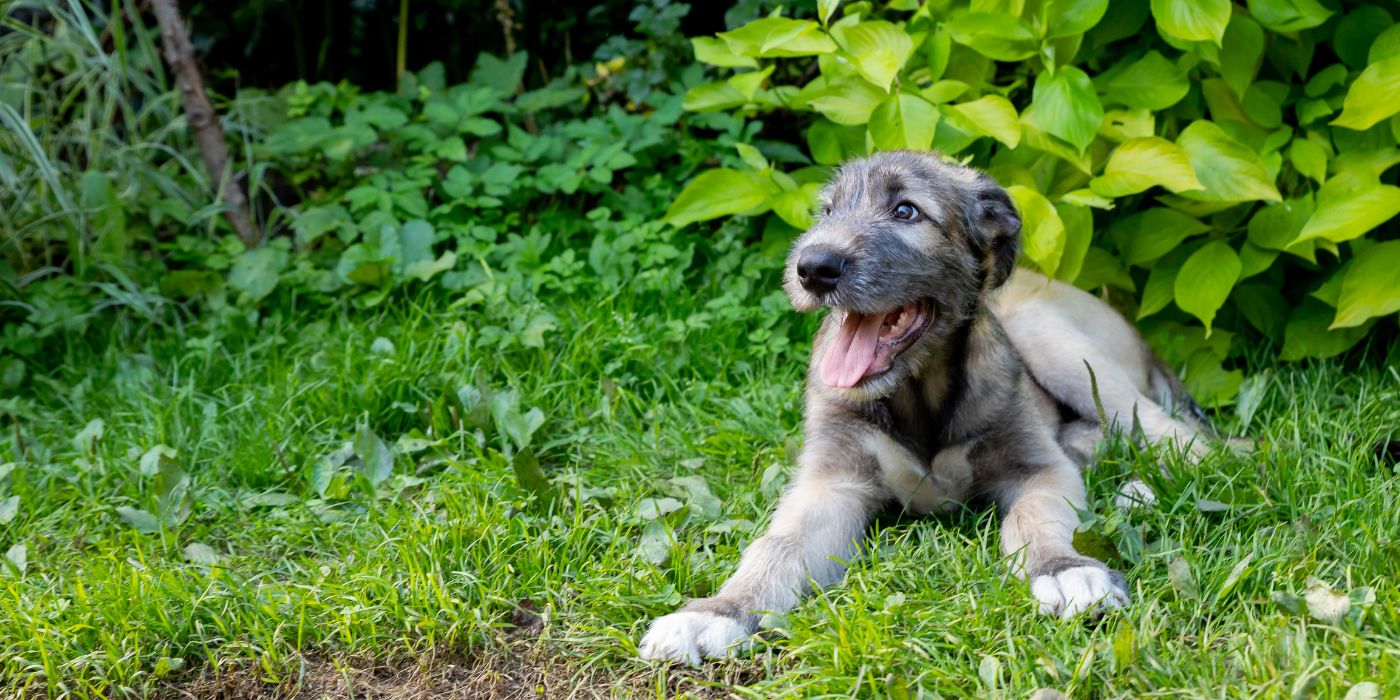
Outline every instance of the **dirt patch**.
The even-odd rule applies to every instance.
[[[687,670],[655,671],[642,667],[599,667],[595,664],[570,663],[554,648],[523,645],[471,660],[459,657],[441,656],[391,660],[305,656],[278,682],[269,682],[263,670],[253,665],[206,671],[178,682],[163,685],[156,696],[162,700],[311,700],[351,698],[358,700],[427,700],[431,699],[518,700],[542,698],[610,698],[656,695],[659,674],[665,673],[663,683],[668,697],[723,698],[737,697],[726,686],[752,681],[756,669],[736,665],[700,673]]]

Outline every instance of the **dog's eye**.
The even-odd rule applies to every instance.
[[[915,220],[919,215],[919,210],[913,205],[907,202],[901,202],[895,208],[894,212],[896,218],[903,220]]]
[[[832,213],[832,207],[829,205],[823,206],[823,215],[828,216]]]

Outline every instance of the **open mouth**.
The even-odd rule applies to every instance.
[[[888,371],[895,359],[912,344],[928,325],[932,315],[932,307],[927,300],[915,300],[882,314],[861,314],[852,310],[836,311],[846,315],[827,349],[819,368],[820,378],[827,385],[836,388],[851,388],[865,379]]]

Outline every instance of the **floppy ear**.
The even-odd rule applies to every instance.
[[[984,290],[994,289],[1004,283],[1014,270],[1021,250],[1021,218],[1008,193],[990,178],[984,175],[978,177],[969,194],[966,210],[968,234],[978,248],[978,256],[982,263]]]

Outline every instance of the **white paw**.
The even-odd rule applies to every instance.
[[[1096,615],[1108,610],[1124,607],[1129,603],[1128,594],[1120,579],[1116,579],[1107,569],[1090,566],[1079,566],[1066,569],[1054,575],[1038,576],[1031,581],[1031,592],[1040,603],[1040,613],[1054,615],[1066,619],[1090,611]]]
[[[1157,497],[1150,487],[1140,479],[1133,478],[1121,486],[1114,498],[1114,504],[1121,508],[1128,509],[1149,506],[1155,504]]]
[[[679,660],[698,667],[702,657],[722,657],[732,655],[737,650],[749,647],[749,632],[744,626],[731,618],[705,612],[678,612],[655,619],[638,646],[640,656],[647,660]]]

